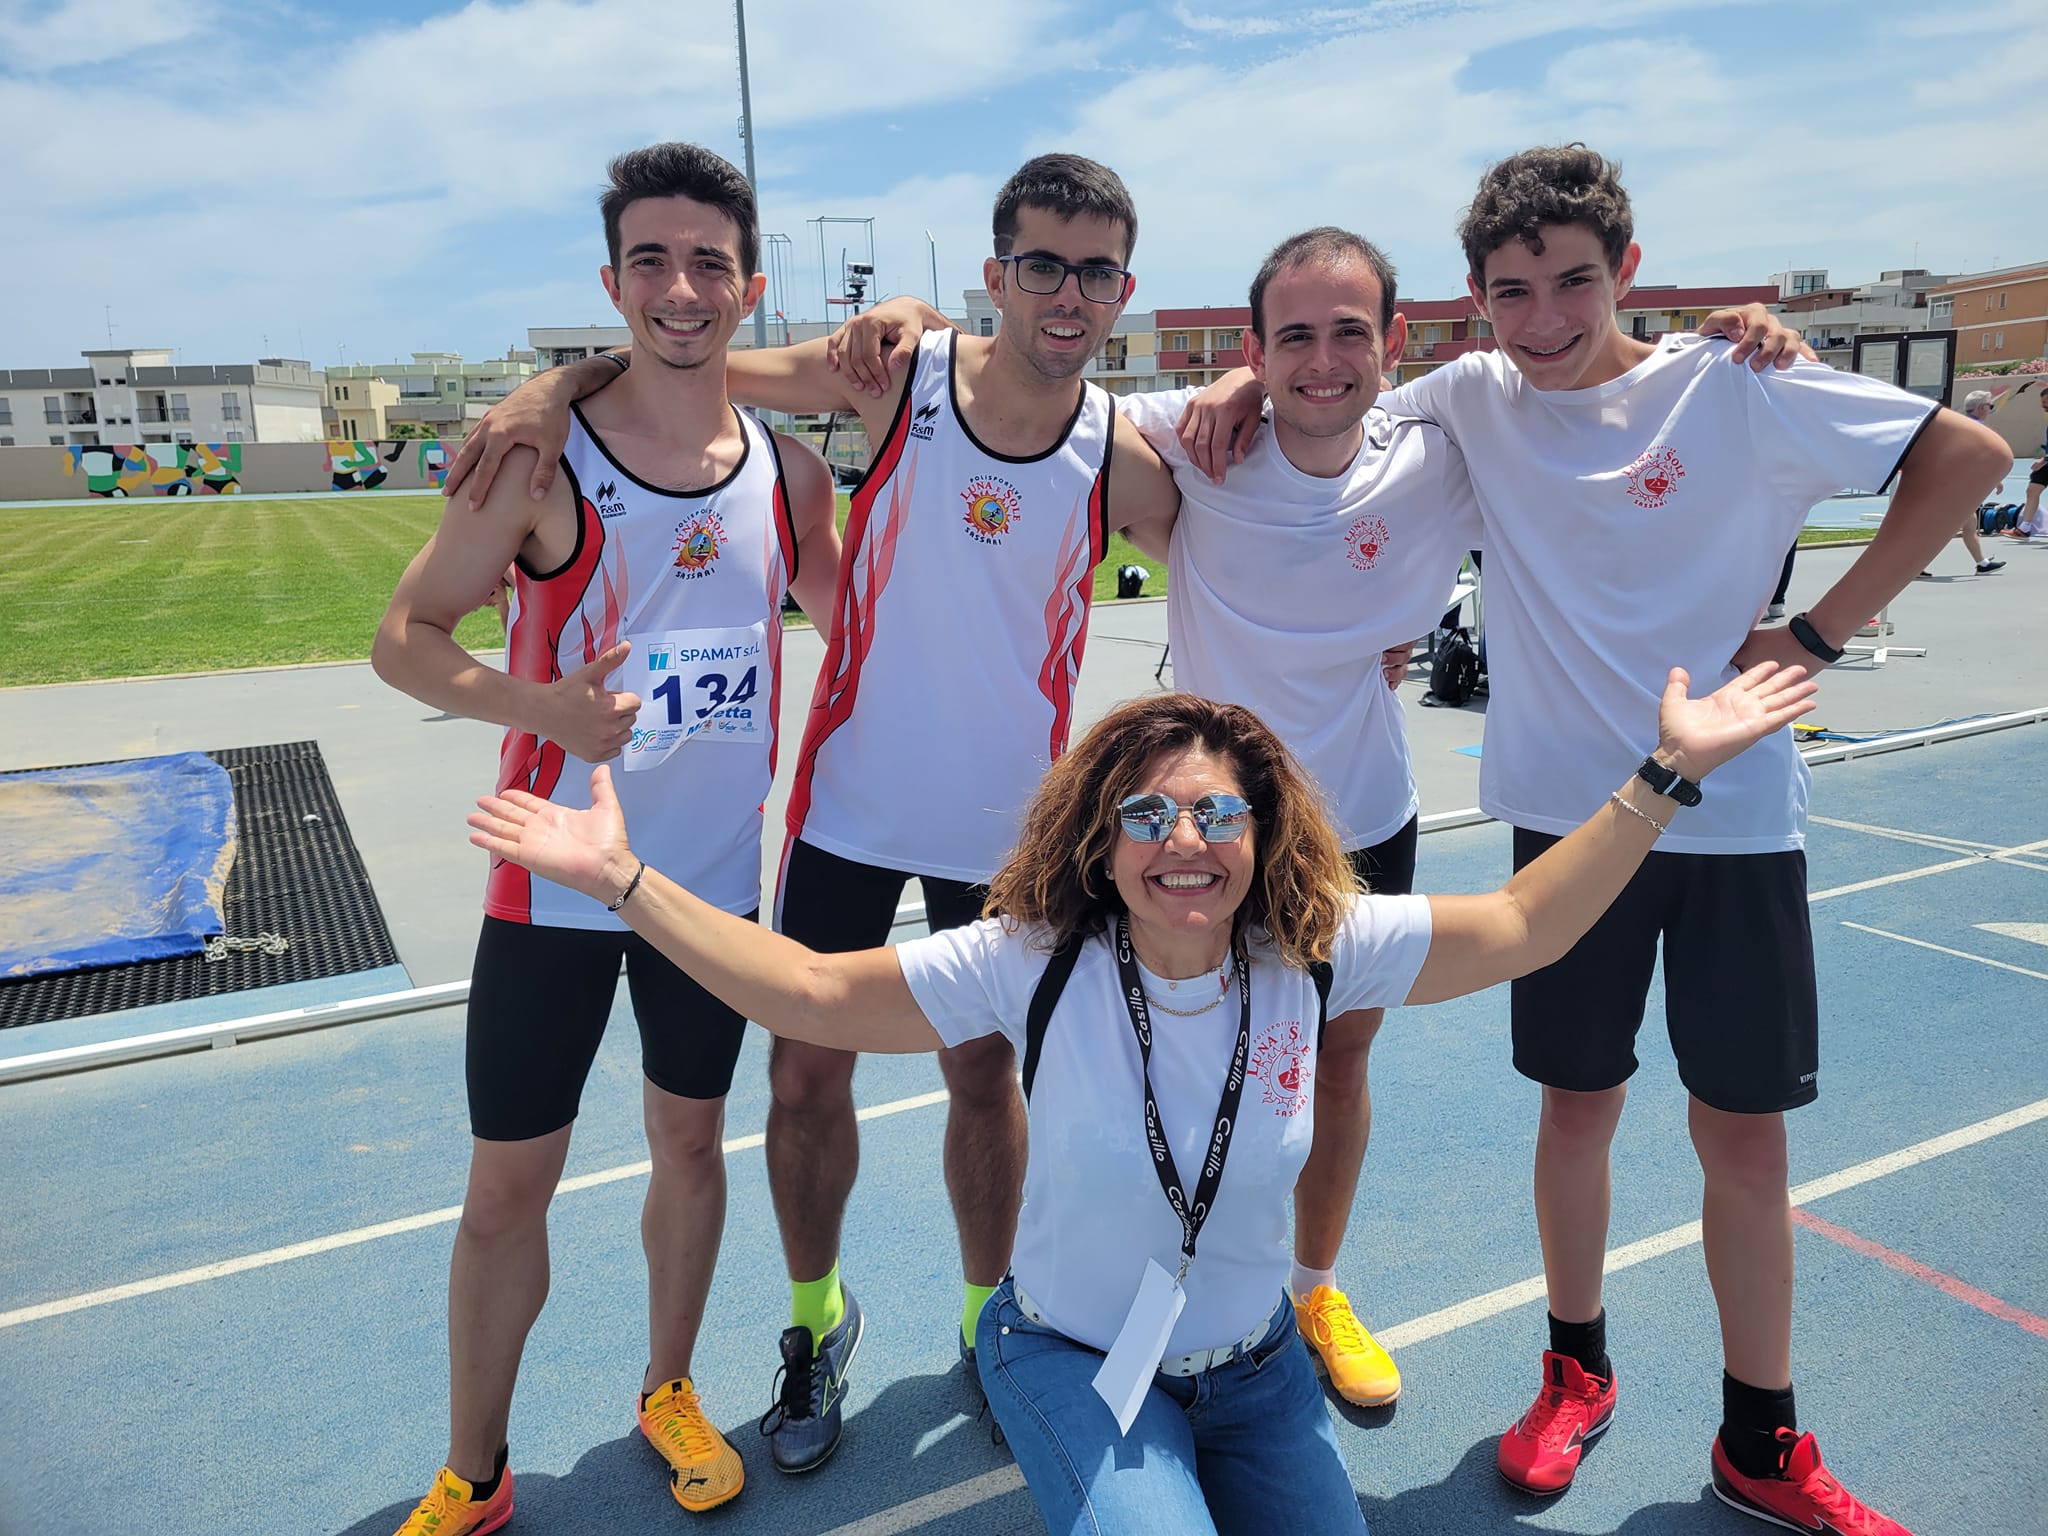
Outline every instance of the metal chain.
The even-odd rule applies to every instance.
[[[290,939],[272,932],[264,932],[253,938],[222,935],[207,938],[205,942],[205,960],[210,963],[225,960],[232,952],[259,952],[266,955],[281,955],[290,948]]]

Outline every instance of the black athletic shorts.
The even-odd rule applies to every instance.
[[[1352,851],[1347,855],[1355,871],[1370,893],[1382,895],[1405,895],[1413,893],[1419,837],[1419,820],[1412,816],[1403,827],[1379,843]]]
[[[2044,463],[2041,467],[2032,469],[2029,476],[2029,484],[2033,485],[2048,486],[2048,463]]]
[[[915,877],[921,882],[930,930],[936,932],[978,921],[988,894],[988,887],[934,876],[917,876],[848,859],[797,838],[788,846],[777,892],[777,931],[818,952],[837,953],[884,946],[895,923],[898,903],[907,881]]]
[[[1662,938],[1666,1021],[1681,1080],[1692,1095],[1713,1108],[1736,1113],[1768,1113],[1801,1106],[1817,1096],[1818,1006],[1803,851],[1726,855],[1653,851],[1606,913],[1563,959],[1512,983],[1512,1031],[1515,1069],[1541,1084],[1571,1091],[1602,1091],[1626,1082],[1638,1066],[1634,1048]],[[1560,839],[1517,827],[1513,835],[1513,863],[1518,871]]]
[[[637,934],[513,923],[486,915],[479,939],[468,1005],[466,1069],[472,1132],[480,1140],[515,1141],[543,1136],[573,1123],[613,1005],[622,958],[641,1040],[643,1073],[657,1088],[682,1097],[709,1101],[728,1093],[747,1023]]]

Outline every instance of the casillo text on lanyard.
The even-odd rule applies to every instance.
[[[1127,915],[1119,915],[1116,936],[1116,960],[1127,1006],[1140,1051],[1147,1138],[1156,1171],[1167,1199],[1183,1227],[1180,1267],[1174,1277],[1176,1286],[1184,1280],[1195,1253],[1198,1235],[1214,1202],[1232,1138],[1246,1074],[1250,1037],[1249,964],[1237,965],[1241,1010],[1237,1037],[1211,1135],[1190,1204],[1163,1127],[1149,1073],[1152,1036],[1149,1009],[1135,963]]]
[[[1166,1138],[1149,1074],[1152,1034],[1149,1011],[1135,962],[1127,915],[1120,915],[1114,940],[1119,978],[1140,1052],[1147,1138],[1157,1177],[1183,1229],[1179,1270],[1171,1276],[1149,1256],[1125,1321],[1093,1380],[1093,1387],[1116,1418],[1121,1433],[1128,1433],[1163,1358],[1165,1345],[1186,1300],[1181,1284],[1194,1257],[1199,1233],[1216,1199],[1242,1096],[1250,1039],[1249,961],[1239,956],[1240,1020],[1231,1062],[1191,1203]]]

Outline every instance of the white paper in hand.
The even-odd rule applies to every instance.
[[[1174,1278],[1155,1261],[1148,1259],[1144,1276],[1122,1326],[1092,1384],[1116,1418],[1121,1434],[1127,1434],[1153,1381],[1173,1327],[1186,1304],[1186,1295]]]

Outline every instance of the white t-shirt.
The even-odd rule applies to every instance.
[[[1464,450],[1487,534],[1482,590],[1490,687],[1481,778],[1481,807],[1514,827],[1565,834],[1589,817],[1656,743],[1659,702],[1669,667],[1684,666],[1699,697],[1736,675],[1730,660],[1760,615],[1809,508],[1842,488],[1882,488],[1935,407],[1892,386],[1809,362],[1762,374],[1728,363],[1726,342],[1689,335],[1666,339],[1637,367],[1606,384],[1569,391],[1536,391],[1500,352],[1469,354],[1394,393],[1388,406],[1436,421]],[[1809,781],[1788,729],[1715,771],[1699,807],[1680,811],[1661,849],[1737,855],[1802,847]]]
[[[1365,442],[1346,475],[1320,479],[1293,466],[1267,428],[1219,487],[1190,465],[1173,429],[1195,389],[1121,396],[1116,403],[1172,468],[1183,501],[1169,549],[1169,630],[1177,687],[1213,700],[1243,705],[1261,716],[1322,786],[1346,850],[1373,846],[1399,831],[1419,809],[1400,701],[1380,675],[1380,653],[1431,631],[1442,617],[1464,551],[1480,545],[1480,520],[1461,455],[1432,424],[1375,410],[1365,418]]]
[[[1120,989],[1111,940],[1104,934],[1087,942],[1047,1026],[1029,1108],[1029,1157],[1012,1267],[1017,1281],[1059,1331],[1092,1348],[1108,1350],[1123,1322],[1149,1257],[1172,1273],[1178,1266],[1183,1229],[1164,1195],[1147,1146],[1139,1051]],[[1248,1074],[1215,1205],[1202,1228],[1185,1285],[1187,1303],[1165,1347],[1168,1356],[1232,1343],[1271,1313],[1289,1277],[1288,1213],[1291,1191],[1312,1143],[1317,999],[1312,977],[1254,945]],[[899,945],[896,951],[915,1001],[948,1046],[999,1032],[1024,1054],[1028,1002],[1049,960],[1042,929],[1007,932],[996,918]],[[1216,1008],[1192,1019],[1153,1010],[1152,1084],[1173,1155],[1191,1197],[1236,1040],[1239,1008],[1235,985]],[[1333,949],[1329,1014],[1402,1004],[1430,948],[1431,921],[1426,897],[1360,896]],[[1147,975],[1145,985],[1157,997],[1170,996],[1163,981]]]

